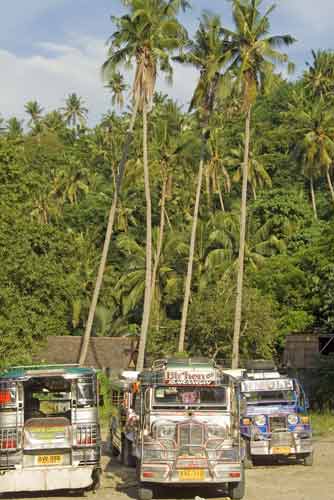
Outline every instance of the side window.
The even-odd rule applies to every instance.
[[[84,378],[78,379],[77,386],[77,402],[78,406],[95,406],[97,397],[95,384],[93,378]]]

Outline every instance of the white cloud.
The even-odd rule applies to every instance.
[[[47,42],[38,43],[40,50],[38,55],[20,57],[8,51],[0,50],[0,64],[2,77],[0,99],[0,113],[7,118],[13,115],[24,119],[24,106],[27,101],[36,99],[45,110],[55,109],[64,105],[65,98],[70,92],[75,92],[84,99],[89,110],[89,120],[91,124],[95,123],[110,106],[110,97],[104,88],[100,75],[100,68],[106,56],[106,49],[104,41],[97,39],[85,37],[81,37],[64,44],[58,44]],[[173,87],[170,87],[160,78],[156,88],[178,100],[180,104],[188,104],[191,97],[196,79],[196,72],[190,68],[186,68],[176,65],[175,70]]]
[[[0,63],[2,77],[0,99],[0,112],[7,117],[15,114],[21,118],[24,114],[24,104],[29,100],[36,99],[47,110],[54,109],[62,106],[66,97],[69,93],[74,92],[83,97],[90,109],[90,116],[93,121],[108,108],[108,99],[100,77],[100,68],[105,56],[105,47],[103,42],[98,40],[85,38],[78,40],[75,45],[60,45],[45,43],[41,44],[44,50],[48,50],[51,54],[42,54],[24,57],[20,57],[8,51],[0,50]]]

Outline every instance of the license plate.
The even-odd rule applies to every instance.
[[[61,455],[41,455],[37,457],[37,464],[40,465],[59,465],[63,463],[63,456]]]
[[[179,479],[182,481],[203,481],[205,478],[205,474],[203,469],[191,469],[187,470],[179,470]]]
[[[272,453],[274,454],[285,455],[289,455],[291,453],[291,449],[290,447],[286,447],[282,446],[283,447],[272,447]]]

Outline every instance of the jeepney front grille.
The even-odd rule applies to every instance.
[[[274,416],[269,419],[270,432],[281,432],[287,430],[288,427],[287,418],[286,416]]]
[[[19,439],[19,434],[16,428],[9,428],[5,429],[0,429],[0,450],[1,452],[8,451],[15,451],[20,446]]]
[[[199,423],[191,422],[186,424],[180,424],[178,431],[178,436],[180,452],[181,455],[196,456],[202,455],[204,450],[204,426]]]

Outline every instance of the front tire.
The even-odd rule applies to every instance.
[[[231,500],[242,500],[245,494],[245,477],[244,468],[243,470],[242,468],[240,481],[237,483],[230,483],[228,487],[228,493]]]
[[[314,457],[313,456],[313,452],[311,452],[311,453],[305,456],[304,459],[304,466],[311,467],[313,466]]]
[[[141,500],[152,500],[153,498],[153,490],[146,485],[141,483],[138,489],[138,499]]]
[[[245,452],[244,465],[245,469],[249,469],[253,468],[254,465],[253,460],[250,449],[250,443],[251,442],[247,441],[245,443]]]

